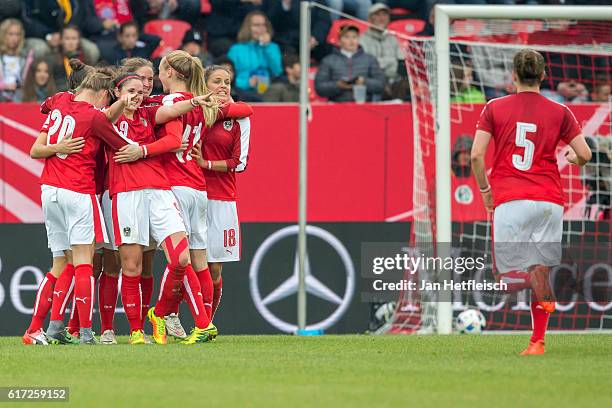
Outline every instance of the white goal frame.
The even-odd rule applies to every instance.
[[[436,170],[436,243],[450,243],[452,238],[451,201],[451,148],[450,59],[450,19],[528,19],[612,20],[612,6],[551,6],[529,5],[522,6],[492,5],[435,5],[435,49],[437,58],[436,69],[437,86],[436,95],[437,104],[436,109],[437,128],[435,138]],[[439,302],[437,310],[437,334],[450,334],[452,330],[452,302]],[[450,279],[450,271],[442,271],[441,280]]]

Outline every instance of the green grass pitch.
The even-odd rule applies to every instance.
[[[384,407],[390,406],[437,407],[485,406],[490,407],[612,407],[612,335],[548,335],[547,340],[547,355],[520,357],[516,355],[526,344],[529,338],[523,335],[449,336],[368,336],[362,335],[319,337],[267,336],[220,336],[215,343],[187,346],[177,344],[133,346],[23,346],[17,337],[0,338],[0,386],[70,386],[70,403],[52,406],[99,407],[218,407],[276,406],[292,408],[302,406],[336,407],[353,406]],[[47,404],[36,403],[30,406],[40,407]],[[0,408],[12,405],[0,402]]]

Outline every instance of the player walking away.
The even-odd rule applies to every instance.
[[[575,117],[566,106],[547,99],[540,94],[540,83],[545,77],[545,64],[543,56],[530,48],[518,51],[513,60],[513,79],[517,87],[517,93],[489,101],[481,113],[471,154],[472,167],[487,210],[494,211],[493,228],[495,264],[501,281],[507,283],[509,291],[518,291],[527,288],[532,288],[531,308],[533,332],[529,345],[520,355],[544,354],[544,338],[549,316],[555,309],[555,300],[549,281],[549,271],[551,266],[559,265],[561,260],[562,221],[564,198],[556,157],[557,146],[562,142],[569,145],[565,155],[568,162],[581,166],[590,161],[591,153]],[[491,185],[486,175],[484,157],[491,138],[495,141],[494,163],[491,174]]]
[[[174,289],[177,295],[172,304],[164,305],[161,298],[157,305],[149,311],[148,316],[154,328],[154,340],[160,342],[162,332],[165,343],[166,321],[165,317],[175,312],[182,297],[180,290],[185,276],[184,289],[196,326],[184,342],[188,344],[208,341],[216,336],[217,332],[204,308],[200,310],[199,305],[202,300],[202,291],[197,274],[209,274],[206,259],[207,232],[206,225],[206,208],[207,202],[206,185],[202,170],[192,158],[191,150],[201,139],[202,133],[207,125],[214,124],[219,113],[225,117],[232,116],[238,117],[249,115],[250,106],[234,104],[225,106],[219,112],[219,106],[215,105],[193,110],[182,116],[184,129],[182,141],[187,150],[176,153],[166,154],[164,158],[165,169],[180,207],[189,238],[189,248],[191,256],[191,264],[179,275],[173,275],[171,267],[164,275],[162,286],[168,286],[172,280],[177,283]],[[184,51],[172,51],[160,61],[159,76],[165,92],[170,93],[162,99],[163,105],[172,105],[191,98],[195,95],[204,95],[206,91],[204,79],[204,70],[199,59],[192,57]],[[202,326],[204,321],[208,322],[207,326]],[[168,332],[173,335],[168,324]]]
[[[31,154],[35,158],[44,157],[53,146],[64,139],[81,138],[84,143],[80,152],[67,155],[58,153],[46,159],[41,178],[41,198],[50,248],[53,252],[72,250],[72,255],[62,275],[74,269],[74,290],[80,323],[80,344],[96,344],[91,328],[94,291],[92,262],[95,242],[104,242],[106,235],[98,202],[95,194],[96,190],[94,173],[96,165],[96,157],[103,141],[114,148],[119,148],[126,143],[116,131],[105,115],[99,109],[107,106],[110,100],[109,89],[112,83],[112,71],[107,69],[98,69],[88,74],[77,90],[76,95],[64,93],[54,100],[55,105],[43,126],[41,134],[34,144]],[[47,334],[51,337],[58,336],[65,332],[63,320],[52,320]]]
[[[221,299],[222,289],[222,278],[221,274],[223,263],[240,260],[241,248],[240,227],[236,203],[237,198],[236,173],[246,170],[249,149],[250,131],[250,118],[244,117],[237,119],[218,120],[213,126],[206,130],[204,141],[196,146],[194,153],[199,165],[203,168],[208,190],[208,210],[207,214],[208,230],[208,262],[210,274],[200,274],[199,277],[203,290],[208,313],[213,317]],[[231,101],[231,77],[229,71],[222,66],[214,65],[206,69],[205,76],[207,88],[224,104]]]

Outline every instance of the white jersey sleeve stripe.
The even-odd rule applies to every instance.
[[[247,165],[248,155],[249,151],[250,135],[250,120],[247,116],[247,118],[241,118],[236,120],[240,127],[241,136],[240,137],[241,148],[240,155],[240,163],[235,169],[236,172],[241,172],[245,170]]]

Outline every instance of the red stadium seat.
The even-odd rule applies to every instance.
[[[454,36],[461,37],[471,37],[476,36],[482,32],[486,26],[486,22],[479,20],[458,20],[452,23],[452,31]]]
[[[308,74],[308,78],[309,98],[310,102],[326,102],[327,98],[322,97],[316,93],[315,88],[314,81],[318,68],[316,67],[310,67]]]
[[[394,31],[405,34],[410,36],[415,35],[423,30],[425,26],[425,21],[417,19],[403,19],[394,21],[389,24],[388,29]]]
[[[517,20],[512,23],[512,28],[514,32],[521,33],[533,33],[537,31],[542,31],[544,28],[544,22],[539,20]]]
[[[210,2],[210,0],[200,0],[200,10],[201,14],[209,14],[212,10],[212,6]]]
[[[359,28],[361,35],[368,27],[366,24],[346,19],[336,19],[333,23],[328,33],[327,40],[328,44],[337,45],[338,43],[338,35],[341,29],[344,25],[351,24],[356,26]]]
[[[180,48],[184,34],[191,28],[191,24],[178,20],[154,20],[147,22],[144,26],[144,33],[160,36],[161,40],[160,44],[152,54],[151,58],[156,58],[164,55],[169,52]]]
[[[409,9],[398,7],[394,7],[396,8],[391,8],[391,15],[409,15],[414,13],[415,12]]]

